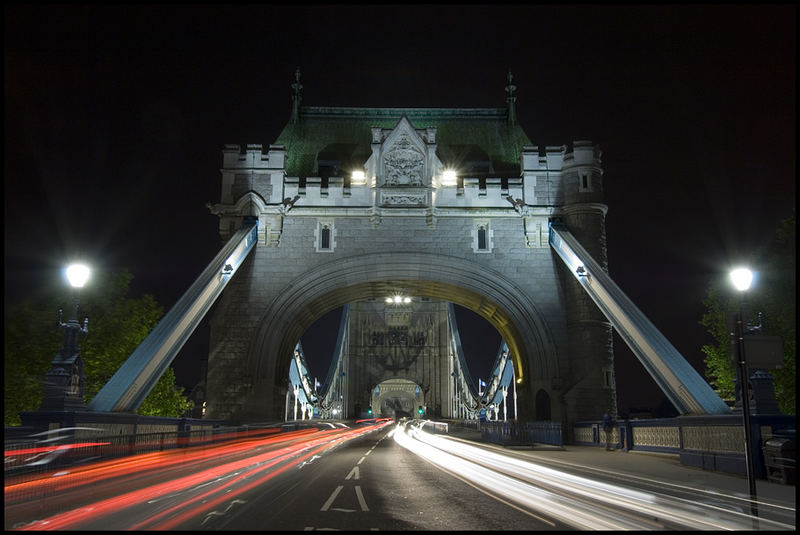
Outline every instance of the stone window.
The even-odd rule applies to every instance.
[[[473,242],[473,251],[477,253],[486,253],[491,252],[493,245],[493,234],[488,221],[476,221],[472,232]]]
[[[581,171],[579,174],[579,191],[582,192],[588,191],[592,191],[592,188],[590,186],[590,176],[589,172],[585,171]]]
[[[333,252],[335,245],[335,230],[333,221],[329,220],[318,220],[316,229],[315,230],[315,236],[316,252]]]
[[[326,225],[326,226],[321,227],[320,249],[326,250],[330,249],[330,227]]]
[[[603,384],[604,388],[614,388],[614,378],[613,371],[607,368],[603,368]]]

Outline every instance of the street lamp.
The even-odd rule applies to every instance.
[[[45,380],[45,396],[39,410],[63,411],[85,408],[83,402],[84,378],[82,359],[80,353],[80,348],[77,344],[77,335],[88,333],[88,318],[84,319],[83,327],[77,320],[77,314],[79,302],[79,290],[87,283],[91,270],[83,264],[73,264],[66,269],[65,273],[68,280],[73,289],[73,305],[70,320],[66,323],[62,322],[62,309],[59,308],[57,326],[65,330],[65,340],[63,346],[56,355],[51,364],[51,369],[47,372]]]
[[[753,273],[748,268],[736,268],[730,272],[731,282],[740,293],[740,304],[738,316],[736,322],[736,331],[737,347],[741,393],[745,442],[745,460],[751,500],[750,502],[751,512],[754,516],[758,516],[756,502],[756,490],[751,439],[750,406],[750,399],[749,378],[746,359],[744,339],[744,321],[745,295],[753,280]]]

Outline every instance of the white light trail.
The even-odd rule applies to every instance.
[[[752,529],[753,518],[749,515],[712,505],[660,494],[636,490],[564,472],[467,444],[438,435],[433,435],[406,424],[395,429],[394,438],[398,444],[499,499],[513,503],[524,509],[580,529],[609,530],[672,529],[678,527],[708,530],[729,530]],[[764,519],[758,519],[760,529],[793,529],[795,527]]]

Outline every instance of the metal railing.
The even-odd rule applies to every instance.
[[[534,447],[538,444],[542,445],[563,446],[563,436],[560,422],[541,421],[523,422],[506,421],[502,422],[486,422],[480,421],[480,428],[482,440],[503,445],[527,446]]]
[[[679,455],[681,464],[716,471],[739,474],[745,474],[744,455],[744,434],[741,415],[704,415],[617,421],[611,431],[610,442],[612,448],[628,451],[638,451]],[[752,430],[753,458],[756,477],[764,479],[768,476],[765,461],[764,444],[773,437],[795,436],[796,420],[794,416],[778,415],[752,415]],[[606,446],[606,437],[601,421],[576,422],[572,429],[573,436],[570,443],[577,445],[596,446]]]

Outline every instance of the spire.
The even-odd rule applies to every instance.
[[[301,94],[300,94],[303,87],[300,83],[300,76],[301,74],[298,66],[295,73],[295,82],[290,86],[293,88],[292,105],[291,123],[296,124],[299,119],[300,102],[302,99]]]
[[[509,71],[507,75],[508,83],[504,90],[510,95],[506,99],[508,103],[508,120],[509,124],[514,125],[516,124],[516,116],[515,107],[516,97],[513,92],[518,88],[512,83],[513,77],[512,73]]]

